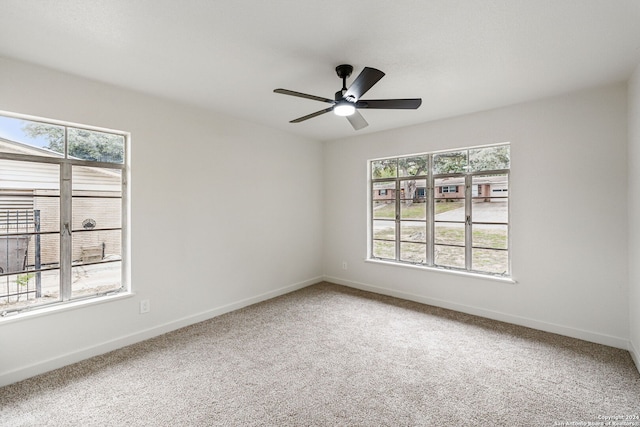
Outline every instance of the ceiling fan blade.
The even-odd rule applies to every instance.
[[[348,89],[344,95],[344,98],[354,98],[352,99],[357,100],[363,95],[386,74],[381,71],[373,68],[365,67],[358,77],[355,80]]]
[[[335,104],[336,101],[326,98],[316,96],[302,93],[285,89],[275,89],[274,92],[277,93],[282,94],[299,97],[313,100]]]
[[[356,110],[352,115],[346,117],[351,124],[354,129],[355,130],[359,130],[363,128],[368,126],[367,122],[361,114]]]
[[[421,98],[417,98],[413,99],[397,99],[375,100],[362,100],[357,102],[356,105],[357,108],[384,109],[416,109],[420,106],[422,102]]]
[[[321,110],[311,114],[295,119],[290,121],[290,123],[298,123],[315,117],[326,113],[332,111],[334,107],[333,106],[326,109]]]

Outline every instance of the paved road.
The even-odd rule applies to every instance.
[[[508,207],[507,202],[484,202],[482,203],[474,203],[472,213],[474,222],[479,222],[498,223],[502,222],[506,223],[508,219]],[[462,208],[455,209],[439,214],[435,216],[436,221],[460,221],[464,222],[465,216],[465,210],[463,206]],[[374,230],[381,230],[389,227],[394,222],[382,221],[374,221]],[[455,227],[459,224],[447,224],[447,226]],[[462,223],[458,226],[465,226]],[[489,225],[485,227],[491,227]]]

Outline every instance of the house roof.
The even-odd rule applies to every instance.
[[[0,180],[2,189],[17,190],[59,190],[59,167],[54,164],[46,164],[34,162],[25,162],[0,159]],[[74,191],[98,191],[121,192],[121,185],[120,171],[80,166],[73,166],[73,185]],[[43,148],[37,147],[3,138],[0,138],[0,152],[56,157],[61,158],[62,154]]]
[[[127,0],[94,1],[78,0],[37,1],[3,0],[0,16],[0,55],[220,112],[310,138],[327,140],[384,130],[507,105],[627,79],[640,60],[640,0],[398,0],[252,1],[222,0],[191,0],[187,1]],[[342,63],[354,65],[354,74],[348,83],[366,66],[380,69],[387,75],[365,95],[369,99],[422,97],[423,105],[416,111],[367,110],[362,112],[370,126],[356,133],[345,119],[328,114],[295,125],[288,121],[327,107],[321,102],[274,94],[272,89],[283,88],[329,98],[342,86],[333,68]]]
[[[505,176],[501,175],[479,175],[474,177],[473,183],[477,185],[484,184],[502,184],[507,182]],[[440,186],[457,185],[464,185],[465,177],[452,177],[448,178],[438,178],[436,181],[436,187]],[[389,181],[375,183],[375,190],[386,189],[395,189],[395,182]],[[425,179],[418,180],[417,187],[424,187]],[[404,183],[408,180],[401,180],[401,188],[404,188]]]

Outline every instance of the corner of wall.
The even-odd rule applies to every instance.
[[[640,354],[634,345],[633,341],[629,341],[628,350],[635,365],[639,373],[640,373]]]
[[[628,254],[629,264],[628,279],[629,313],[629,352],[640,372],[640,270],[637,263],[637,258],[640,254],[640,227],[636,225],[636,219],[640,214],[640,196],[637,192],[640,188],[640,62],[628,82],[628,205]]]

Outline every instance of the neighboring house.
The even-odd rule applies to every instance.
[[[44,266],[59,264],[59,259],[60,201],[59,194],[60,178],[58,165],[12,160],[0,160],[0,268],[5,272],[18,272],[35,264],[37,240],[35,232],[48,233],[39,235],[40,264]],[[120,255],[120,231],[99,229],[120,227],[121,209],[121,180],[119,172],[83,166],[73,166],[72,223],[70,227],[74,232],[72,254],[73,262],[98,261],[111,254]],[[60,157],[59,153],[21,143],[0,138],[0,151],[7,153]],[[40,219],[39,227],[35,224],[38,215]]]
[[[486,197],[488,202],[490,197],[503,197],[508,196],[508,182],[506,177],[502,175],[495,175],[491,176],[477,176],[473,178],[472,197]],[[435,188],[435,199],[445,199],[464,198],[464,189],[465,191],[464,177],[453,177],[451,178],[440,178],[436,179]],[[373,200],[377,202],[390,201],[394,201],[396,191],[394,182],[387,183],[377,183],[373,193]],[[413,202],[424,202],[426,191],[424,184],[424,180],[416,180],[418,181]],[[407,181],[401,181],[401,199],[404,199],[405,190],[404,185]]]

